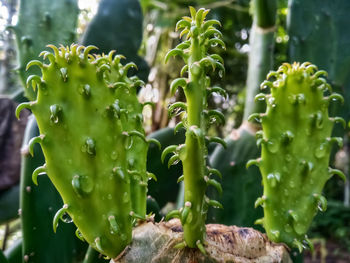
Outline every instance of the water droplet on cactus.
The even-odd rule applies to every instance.
[[[285,161],[290,162],[292,160],[292,156],[290,154],[286,154],[285,157]]]
[[[211,45],[211,47],[216,47],[218,45],[217,42],[212,42]]]
[[[269,105],[273,108],[277,107],[276,106],[275,102],[275,98],[274,97],[270,97],[268,100]]]
[[[287,233],[291,233],[293,230],[290,224],[286,224],[284,227],[284,229]]]
[[[271,173],[267,175],[267,179],[270,185],[270,186],[274,188],[276,186],[277,182],[275,177],[274,174]]]
[[[222,78],[224,73],[223,72],[221,69],[218,73],[219,77]]]
[[[268,139],[267,146],[267,150],[271,153],[276,153],[278,150],[278,144],[275,140],[271,139],[269,141]]]
[[[63,222],[67,223],[71,223],[74,221],[72,219],[66,211],[62,216],[61,219]]]
[[[113,151],[111,154],[111,158],[112,160],[116,160],[118,155],[116,151]]]
[[[127,240],[127,236],[125,234],[121,234],[120,236],[123,241],[126,241]]]
[[[125,142],[124,146],[126,150],[130,149],[131,148],[133,144],[133,140],[132,136],[128,136],[125,140]]]
[[[305,228],[300,222],[297,222],[293,224],[293,227],[295,231],[298,235],[300,235],[304,234],[306,229]]]
[[[123,197],[123,201],[124,203],[128,203],[130,201],[129,196],[127,192],[124,192]]]
[[[314,155],[315,153],[316,158],[321,158],[325,156],[326,154],[327,149],[325,145],[326,144],[322,144],[316,149]]]

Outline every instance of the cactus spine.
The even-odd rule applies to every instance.
[[[249,161],[247,166],[254,164],[259,166],[263,179],[264,195],[256,200],[255,206],[264,206],[264,218],[260,220],[267,232],[268,237],[274,242],[284,242],[292,247],[296,247],[301,251],[305,246],[310,246],[306,233],[317,210],[325,211],[327,204],[326,199],[322,194],[322,190],[326,182],[334,173],[346,178],[339,170],[331,169],[328,165],[331,147],[333,143],[342,144],[342,139],[330,137],[334,122],[344,122],[340,117],[328,118],[328,111],[329,103],[333,100],[343,100],[340,95],[333,93],[327,97],[323,96],[325,91],[331,92],[330,87],[322,76],[328,76],[324,70],[317,71],[317,67],[308,63],[296,63],[292,65],[285,63],[275,72],[270,72],[266,78],[274,78],[276,81],[263,81],[261,88],[270,87],[271,95],[260,94],[256,96],[256,100],[265,100],[267,105],[266,113],[251,114],[250,119],[257,119],[261,121],[263,130],[257,134],[257,142],[261,147],[261,158]]]
[[[33,171],[33,180],[42,173],[47,174],[63,198],[64,205],[56,214],[53,225],[55,231],[59,221],[67,212],[77,227],[77,235],[84,238],[93,248],[110,257],[118,255],[131,240],[132,223],[134,218],[145,218],[147,181],[149,175],[145,171],[145,160],[149,141],[145,139],[142,124],[143,119],[141,114],[142,106],[137,100],[136,89],[143,84],[137,77],[127,77],[128,70],[136,65],[129,63],[123,66],[119,61],[124,57],[113,53],[92,56],[89,52],[97,47],[91,46],[86,47],[73,44],[69,47],[48,45],[54,52],[43,51],[41,55],[50,62],[46,64],[36,60],[29,62],[27,68],[38,66],[41,70],[42,76],[34,75],[28,76],[27,85],[38,91],[37,100],[19,105],[16,112],[17,116],[22,108],[26,107],[31,109],[37,119],[41,135],[37,139],[33,139],[31,143],[40,143],[47,163]],[[136,160],[136,150],[140,151],[138,156],[140,160]]]
[[[176,29],[182,29],[180,36],[186,36],[186,40],[167,53],[165,60],[167,61],[170,56],[180,55],[186,63],[181,73],[188,72],[188,77],[175,79],[171,84],[171,89],[173,93],[179,86],[183,88],[186,98],[187,103],[179,102],[172,104],[169,108],[169,113],[172,114],[179,109],[183,111],[182,120],[176,127],[186,127],[186,137],[185,144],[168,146],[163,152],[162,158],[164,159],[167,154],[173,152],[174,154],[169,160],[169,165],[176,163],[181,160],[183,165],[183,177],[179,177],[179,181],[184,180],[185,189],[184,194],[184,208],[170,212],[167,217],[176,217],[180,218],[184,229],[184,243],[178,246],[187,246],[193,248],[198,248],[205,253],[203,245],[206,232],[205,223],[208,206],[221,206],[218,202],[208,199],[205,195],[206,190],[209,185],[216,187],[221,193],[221,186],[212,176],[219,173],[213,169],[207,167],[207,152],[206,141],[213,141],[224,143],[220,138],[207,138],[207,128],[213,121],[224,122],[224,117],[218,110],[209,110],[207,106],[207,96],[214,91],[224,93],[222,89],[214,90],[209,87],[210,83],[210,79],[207,75],[208,70],[214,71],[215,69],[219,69],[219,76],[224,72],[223,62],[221,57],[215,54],[212,55],[208,54],[208,47],[218,45],[225,46],[221,38],[221,33],[213,26],[221,23],[216,20],[204,20],[209,11],[202,8],[197,11],[192,7],[190,7],[191,17],[185,17],[177,23]]]

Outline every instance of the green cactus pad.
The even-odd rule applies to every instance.
[[[36,117],[41,134],[40,139],[34,141],[41,144],[45,156],[46,162],[33,177],[34,178],[45,171],[62,197],[65,205],[57,213],[53,223],[54,229],[58,226],[58,222],[67,212],[78,228],[78,232],[93,248],[110,257],[118,255],[131,240],[132,223],[134,218],[145,217],[147,184],[149,175],[146,171],[146,156],[149,142],[145,139],[142,127],[142,105],[137,100],[136,89],[143,83],[135,77],[127,77],[127,72],[134,64],[130,63],[123,66],[120,61],[123,57],[112,52],[107,55],[92,55],[88,52],[96,47],[73,45],[59,48],[49,45],[53,52],[41,52],[45,59],[49,59],[49,64],[29,62],[29,66],[40,66],[42,76],[29,77],[27,83],[38,90],[37,100],[24,105],[30,108]]]
[[[306,234],[311,222],[318,210],[326,210],[326,200],[322,195],[322,190],[327,180],[334,174],[341,172],[328,167],[330,153],[333,142],[341,144],[341,138],[330,138],[334,123],[341,119],[328,117],[328,111],[329,103],[334,99],[343,99],[340,95],[333,93],[327,97],[323,94],[331,93],[331,89],[322,76],[326,76],[325,71],[317,71],[317,67],[309,63],[296,63],[292,65],[285,63],[275,72],[269,73],[268,77],[275,80],[262,82],[262,88],[269,87],[272,94],[264,95],[257,95],[257,99],[265,99],[267,106],[266,113],[258,114],[253,114],[251,119],[256,119],[262,122],[263,131],[257,133],[257,141],[261,148],[261,158],[248,164],[254,164],[259,166],[263,179],[264,193],[262,197],[258,198],[255,205],[264,207],[264,218],[260,220],[267,232],[268,237],[274,242],[284,242],[291,247],[295,247],[301,250],[309,245]]]

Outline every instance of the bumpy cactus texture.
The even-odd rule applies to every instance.
[[[256,200],[255,206],[261,205],[264,209],[264,217],[256,223],[262,223],[270,239],[276,242],[284,242],[290,246],[301,250],[305,247],[311,245],[306,236],[307,231],[317,210],[325,211],[327,204],[326,198],[322,194],[322,190],[326,182],[334,173],[346,178],[340,171],[328,167],[330,153],[333,142],[342,145],[342,138],[330,138],[334,122],[346,123],[340,118],[336,117],[332,118],[328,116],[329,103],[333,100],[342,100],[341,95],[333,93],[328,96],[323,95],[331,92],[330,86],[322,76],[328,76],[324,70],[317,71],[316,66],[306,63],[300,64],[296,62],[292,65],[285,63],[275,72],[269,73],[267,79],[274,77],[275,81],[263,81],[261,88],[270,87],[271,95],[260,94],[256,96],[256,100],[265,100],[267,105],[266,113],[251,114],[250,119],[257,119],[261,121],[263,130],[257,133],[257,142],[261,147],[261,158],[249,161],[247,165],[255,164],[259,166],[263,179],[264,195]]]
[[[20,249],[20,257],[27,263],[45,262],[60,263],[70,263],[80,260],[86,250],[86,243],[81,242],[78,238],[74,236],[75,228],[73,224],[62,224],[55,234],[52,230],[52,219],[54,218],[56,211],[62,207],[62,200],[59,194],[47,176],[43,176],[37,179],[41,187],[36,187],[32,180],[33,171],[39,166],[43,165],[45,161],[40,145],[34,145],[29,152],[28,143],[36,137],[40,135],[36,120],[32,114],[28,120],[22,147],[21,175],[20,190],[20,213],[23,242]],[[49,246],[43,246],[43,242],[51,245]],[[23,260],[17,261],[12,262],[23,262]]]
[[[31,75],[26,82],[38,91],[37,101],[20,104],[17,109],[17,116],[22,108],[29,107],[36,117],[41,135],[31,140],[29,147],[30,152],[35,143],[40,143],[47,163],[33,171],[33,181],[37,183],[37,176],[42,173],[47,174],[63,198],[64,205],[56,214],[53,225],[55,231],[59,221],[67,212],[77,227],[77,235],[83,237],[93,248],[110,257],[117,256],[131,240],[133,218],[145,218],[147,184],[150,174],[146,172],[146,156],[149,142],[144,136],[142,125],[142,105],[137,100],[136,89],[143,83],[137,77],[127,77],[128,69],[135,66],[132,62],[123,66],[120,62],[122,56],[113,54],[92,56],[89,52],[96,47],[73,45],[59,48],[49,45],[53,52],[44,51],[40,54],[49,60],[49,65],[36,60],[29,63],[27,67],[38,66],[41,70],[43,76]]]
[[[21,0],[19,8],[18,21],[17,25],[13,27],[14,33],[15,31],[18,51],[19,72],[22,82],[25,83],[28,76],[32,74],[39,74],[39,70],[32,68],[28,71],[26,71],[26,67],[27,63],[37,57],[44,48],[49,43],[56,45],[61,44],[65,45],[73,42],[76,34],[75,30],[78,16],[78,11],[77,0],[57,0],[53,1],[47,0]],[[31,87],[25,90],[25,94],[28,99],[33,100],[35,99],[35,93]]]
[[[172,83],[170,88],[173,93],[179,86],[183,88],[187,103],[179,102],[170,105],[169,110],[170,115],[180,114],[183,120],[176,126],[175,131],[181,127],[186,128],[186,137],[185,144],[168,146],[163,152],[162,159],[169,153],[175,153],[168,161],[169,166],[182,160],[184,175],[180,177],[178,181],[184,180],[184,207],[169,213],[167,217],[175,217],[180,218],[184,229],[184,242],[177,247],[187,246],[193,248],[198,248],[205,254],[203,244],[205,237],[205,223],[208,206],[222,207],[219,203],[206,197],[205,193],[208,186],[213,186],[222,193],[221,185],[213,178],[221,175],[218,171],[207,166],[207,142],[217,142],[225,144],[223,140],[216,137],[210,139],[207,135],[207,129],[213,122],[225,122],[222,113],[216,110],[208,109],[207,98],[213,91],[226,95],[222,88],[210,88],[210,79],[207,75],[208,71],[219,70],[219,76],[224,73],[223,61],[221,57],[215,54],[209,55],[209,47],[219,45],[226,47],[221,39],[222,35],[213,25],[221,25],[217,20],[204,20],[209,11],[202,8],[197,11],[190,6],[191,17],[185,17],[177,23],[176,29],[183,29],[179,37],[183,36],[187,39],[166,54],[166,62],[171,56],[180,55],[186,63],[180,74],[188,73],[188,77],[175,79]]]

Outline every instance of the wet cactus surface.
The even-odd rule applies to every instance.
[[[330,152],[333,144],[342,145],[342,138],[330,137],[335,122],[345,123],[343,119],[336,117],[328,117],[328,111],[329,103],[333,100],[344,100],[339,94],[332,93],[331,88],[325,79],[327,73],[323,70],[318,71],[316,66],[309,63],[295,63],[291,65],[286,63],[275,72],[270,72],[268,76],[269,81],[263,81],[261,88],[270,88],[271,94],[258,94],[255,100],[265,100],[267,107],[265,113],[253,114],[249,117],[262,123],[262,131],[257,132],[257,143],[261,148],[261,158],[249,161],[247,166],[254,164],[259,166],[263,179],[264,195],[256,200],[255,206],[261,205],[264,209],[264,218],[258,220],[265,228],[270,239],[276,242],[284,242],[291,247],[295,247],[301,250],[305,247],[311,246],[306,234],[313,218],[318,210],[323,211],[327,208],[327,200],[322,194],[322,190],[327,180],[335,174],[345,178],[342,172],[328,167]]]
[[[128,70],[136,65],[129,63],[123,66],[120,62],[123,57],[112,52],[107,55],[90,55],[89,51],[96,48],[74,45],[59,48],[49,45],[53,52],[44,51],[40,54],[50,63],[45,64],[37,60],[29,62],[27,67],[38,66],[43,74],[28,76],[27,85],[38,91],[37,100],[21,104],[17,109],[17,117],[22,108],[29,108],[35,115],[40,131],[40,136],[33,138],[29,143],[29,152],[35,143],[40,143],[47,163],[33,171],[33,181],[37,183],[37,176],[44,173],[48,175],[62,197],[64,205],[56,214],[53,224],[54,231],[58,226],[58,221],[68,214],[78,228],[77,235],[85,240],[97,250],[110,257],[117,256],[131,240],[132,226],[136,218],[145,218],[147,182],[153,175],[146,172],[146,157],[148,146],[151,141],[146,140],[142,126],[142,106],[137,99],[136,90],[143,83],[136,77],[127,77]]]

